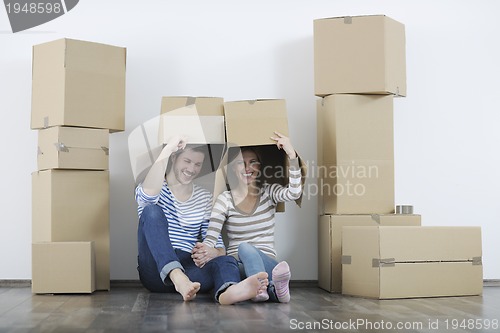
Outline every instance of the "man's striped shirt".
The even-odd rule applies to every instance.
[[[182,250],[190,253],[196,242],[201,242],[205,237],[212,206],[212,195],[206,190],[199,186],[193,184],[193,191],[192,195],[187,201],[183,202],[177,200],[170,190],[165,180],[160,195],[150,196],[143,192],[142,184],[136,187],[135,196],[138,206],[138,215],[140,219],[144,206],[156,204],[161,207],[166,217],[168,224],[170,240],[174,248]],[[223,247],[222,237],[219,237],[216,247]]]

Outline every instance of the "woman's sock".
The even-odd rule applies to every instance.
[[[290,300],[289,283],[291,276],[290,270],[286,261],[282,261],[273,268],[272,275],[272,280],[274,283],[276,293],[278,300],[282,303],[288,303]]]

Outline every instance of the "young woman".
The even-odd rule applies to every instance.
[[[236,257],[242,265],[246,276],[251,276],[259,272],[266,271],[271,278],[267,289],[251,300],[260,301],[288,302],[290,298],[289,290],[290,270],[288,264],[284,261],[278,263],[274,246],[274,234],[276,205],[280,202],[292,201],[298,199],[302,193],[301,176],[297,155],[288,137],[276,132],[275,136],[270,138],[276,142],[278,149],[283,149],[289,159],[289,184],[286,188],[278,184],[270,184],[261,181],[261,176],[265,174],[260,156],[256,149],[248,148],[241,148],[241,152],[230,162],[228,172],[230,191],[223,192],[218,197],[212,211],[206,238],[203,243],[211,247],[215,246],[224,225],[226,229],[229,243],[226,254]],[[203,266],[208,258],[203,258],[203,251],[196,251],[203,246],[198,244],[195,247],[195,261],[197,265]]]

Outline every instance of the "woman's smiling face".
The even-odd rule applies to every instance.
[[[233,171],[240,183],[247,185],[254,184],[259,176],[260,174],[261,164],[255,152],[249,150],[245,150],[240,154],[239,154],[233,162]]]

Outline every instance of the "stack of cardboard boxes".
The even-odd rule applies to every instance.
[[[481,256],[480,236],[476,231],[459,231],[460,240],[473,244],[468,253],[457,254],[447,237],[446,230],[421,227],[421,216],[412,214],[395,214],[394,173],[393,96],[406,96],[405,25],[383,15],[340,17],[314,20],[315,95],[321,98],[317,103],[318,147],[318,162],[317,171],[319,194],[319,286],[325,290],[352,295],[385,298],[471,294],[480,293],[478,282],[482,283],[481,267],[477,258]],[[413,271],[407,275],[400,273],[390,280],[381,273],[386,266],[395,266],[396,253],[405,243],[399,243],[400,247],[392,247],[391,258],[386,258],[376,250],[388,245],[393,239],[419,238],[410,252],[422,254],[400,260],[406,262],[442,262],[444,257],[450,261],[464,261],[463,268],[474,273],[469,288],[464,288],[463,284],[452,290],[430,283],[443,280],[428,278],[424,286],[419,282],[417,289],[408,276],[420,276],[414,272],[419,269],[425,274],[421,265],[413,265]],[[434,252],[424,251],[427,237],[433,238],[439,245]],[[359,264],[359,254],[374,257]],[[375,242],[369,253],[368,245],[371,241]]]
[[[32,108],[31,128],[38,130],[38,170],[32,174],[32,292],[37,293],[90,293],[96,290],[110,290],[109,260],[109,132],[125,131],[125,80],[126,52],[125,48],[70,39],[62,39],[33,46]]]

